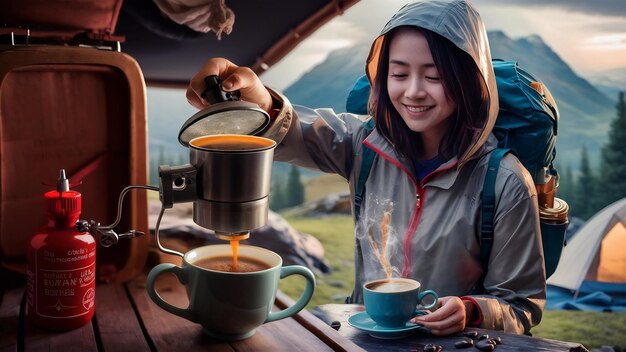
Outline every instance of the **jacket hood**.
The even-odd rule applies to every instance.
[[[489,108],[484,127],[480,133],[476,135],[472,144],[459,159],[459,164],[462,164],[474,156],[487,139],[494,125],[498,112],[498,96],[488,40],[486,31],[480,15],[470,3],[464,0],[432,0],[414,2],[404,6],[390,19],[372,45],[366,64],[366,71],[370,84],[374,81],[383,40],[386,34],[393,29],[400,26],[413,26],[426,29],[445,37],[462,50],[468,53],[473,59],[480,71],[488,89],[489,97]]]

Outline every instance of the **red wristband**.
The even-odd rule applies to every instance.
[[[465,302],[469,302],[473,304],[476,313],[471,317],[470,318],[471,320],[465,325],[469,326],[476,327],[480,325],[482,323],[483,319],[483,315],[479,305],[474,298],[473,298],[469,296],[463,296],[459,298]]]

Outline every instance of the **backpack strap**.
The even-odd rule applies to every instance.
[[[481,213],[480,255],[480,261],[483,269],[483,273],[476,287],[479,288],[483,287],[484,279],[486,275],[491,251],[493,245],[494,235],[495,205],[495,187],[496,179],[500,163],[505,154],[510,150],[506,148],[498,148],[491,152],[482,192]]]
[[[361,166],[355,190],[354,211],[355,217],[357,221],[360,216],[360,209],[365,189],[365,183],[369,175],[371,167],[373,163],[376,153],[371,149],[363,145],[361,151],[362,155]],[[375,121],[373,118],[364,123],[364,129],[368,135],[375,127]]]

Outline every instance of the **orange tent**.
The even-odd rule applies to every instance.
[[[626,297],[626,197],[605,208],[589,219],[565,247],[556,271],[547,281],[548,285],[570,291],[574,294],[574,298],[596,292],[602,292],[613,300]]]

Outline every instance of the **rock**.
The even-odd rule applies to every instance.
[[[315,217],[317,216],[340,215],[350,215],[352,212],[352,208],[350,194],[347,192],[341,192],[339,193],[334,193],[318,200],[312,201],[292,209],[294,215],[301,216]]]
[[[242,241],[242,244],[262,247],[274,251],[282,257],[284,265],[303,265],[319,274],[330,274],[331,268],[324,256],[324,248],[317,238],[309,234],[302,233],[293,228],[287,221],[275,212],[270,211],[268,215],[268,222],[264,227],[251,231],[249,239]],[[160,238],[180,239],[185,241],[192,248],[204,245],[215,244],[223,244],[227,242],[214,237],[214,231],[202,227],[194,223],[192,216],[192,203],[187,203],[177,204],[171,209],[166,209],[159,228]],[[149,205],[149,223],[151,234],[154,234],[157,220],[161,205],[159,201],[151,201]]]
[[[337,280],[331,280],[333,281],[329,281],[328,284],[329,286],[337,288],[346,288],[346,283],[345,281]]]
[[[613,346],[604,345],[599,348],[600,349],[596,348],[592,349],[591,352],[617,352],[616,348]],[[621,352],[621,349],[620,350]]]
[[[344,303],[346,300],[350,295],[351,294],[344,294],[338,293],[340,294],[333,294],[331,297],[332,302],[335,302]]]

